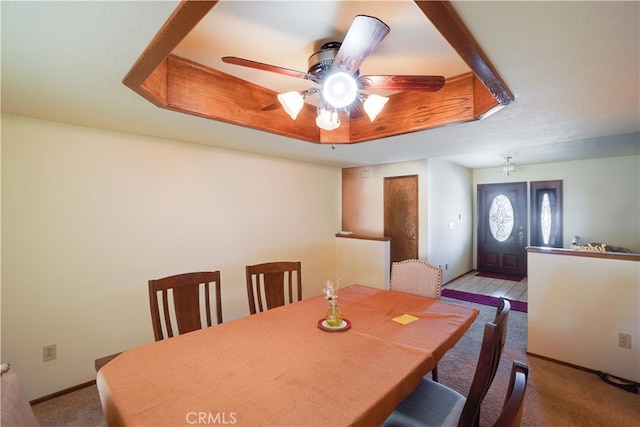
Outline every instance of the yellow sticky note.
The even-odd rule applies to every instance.
[[[394,321],[405,325],[419,319],[416,317],[408,314],[404,314],[402,315],[392,319]]]

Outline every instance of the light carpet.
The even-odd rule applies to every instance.
[[[495,422],[503,405],[508,385],[511,367],[514,359],[529,364],[529,375],[523,414],[522,426],[575,427],[598,426],[607,427],[638,426],[640,418],[640,395],[633,394],[607,384],[594,374],[526,354],[527,342],[527,314],[511,310],[509,318],[506,341],[497,374],[481,408],[481,427],[490,426]],[[493,320],[496,308],[442,297],[446,301],[479,308],[480,314],[470,329],[452,350],[448,352],[438,364],[439,381],[455,389],[464,395],[468,393],[479,354],[484,324]]]

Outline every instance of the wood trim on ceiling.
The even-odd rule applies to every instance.
[[[419,131],[441,126],[481,119],[513,101],[513,97],[464,24],[447,1],[414,1],[420,9],[471,68],[472,72],[447,79],[444,87],[436,92],[401,92],[391,96],[384,110],[372,124],[366,116],[345,118],[339,128],[333,131],[324,131],[315,125],[315,108],[306,104],[296,120],[292,120],[281,108],[272,108],[277,92],[171,54],[177,46],[216,5],[218,1],[183,0],[177,7],[144,51],[123,80],[125,85],[158,107],[260,130],[306,141],[324,144],[343,144],[356,143]],[[229,93],[248,93],[252,96],[242,97],[242,103],[237,96],[228,96]]]
[[[450,3],[446,1],[422,1],[416,0],[415,3],[466,63],[472,71],[489,90],[501,105],[507,105],[515,99],[483,51]]]
[[[123,80],[124,84],[137,92],[139,88],[143,83],[179,44],[211,10],[219,1],[184,1],[180,3],[144,51]]]

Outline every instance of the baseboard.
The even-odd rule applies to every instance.
[[[456,280],[461,278],[462,277],[475,271],[476,270],[472,270],[474,269],[467,271],[467,272],[457,276],[449,280],[445,283],[442,284],[443,287],[448,284]]]
[[[599,371],[577,365],[551,358],[533,353],[527,351],[526,354],[529,356],[531,356],[565,366],[583,371],[597,375]],[[626,382],[636,384],[634,385],[640,386],[640,383],[636,382],[636,381],[623,378],[619,378]]]
[[[63,390],[35,399],[29,402],[31,406],[53,399],[72,392],[91,386],[96,384],[96,380],[92,380]]]

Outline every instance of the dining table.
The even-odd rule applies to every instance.
[[[344,315],[342,327],[332,329],[322,322],[330,305],[323,295],[318,295],[252,315],[127,350],[99,370],[96,381],[104,414],[109,426],[235,425],[252,426],[379,426],[400,402],[459,340],[479,315],[476,308],[410,294],[356,284],[338,290],[338,304]]]

